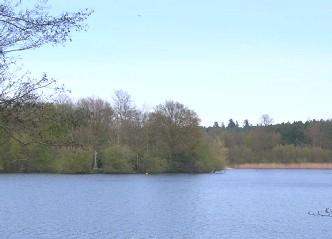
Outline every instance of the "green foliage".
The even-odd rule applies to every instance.
[[[52,170],[51,166],[52,164],[52,159],[50,153],[47,148],[41,145],[32,145],[28,147],[27,146],[27,150],[26,154],[28,160],[27,161],[25,172],[51,172]]]
[[[17,141],[8,139],[7,143],[2,144],[0,150],[0,155],[1,167],[4,172],[21,172],[25,162],[27,160],[24,153],[24,148]]]
[[[41,143],[24,144],[22,141],[14,140],[4,143],[5,152],[0,157],[0,170],[8,172],[42,172],[65,173],[92,173],[93,159],[93,154],[85,149],[94,149],[99,153],[98,164],[105,173],[120,173],[145,172],[153,173],[172,172],[207,172],[221,169],[225,163],[225,147],[219,143],[214,143],[206,137],[204,130],[199,127],[199,119],[195,112],[177,102],[169,101],[162,105],[157,106],[155,111],[148,115],[141,114],[138,110],[132,108],[125,118],[123,113],[120,121],[109,104],[99,99],[90,98],[86,100],[81,100],[77,105],[67,104],[43,104],[43,112],[47,112],[48,116],[38,123],[45,129],[39,132],[37,137],[42,138],[53,145],[57,142],[62,147],[46,147]],[[28,127],[20,136],[22,140],[30,142],[34,140],[35,132],[30,132]]]
[[[90,173],[92,169],[93,158],[92,157],[93,154],[89,151],[82,150],[76,149],[60,149],[62,150],[58,150],[57,156],[53,161],[51,169],[51,172],[58,173]]]
[[[149,130],[149,152],[157,158],[167,159],[168,168],[170,172],[197,172],[197,163],[200,154],[199,150],[201,145],[204,140],[203,135],[203,130],[198,125],[200,120],[195,112],[189,109],[180,103],[172,101],[166,101],[166,103],[162,105],[158,105],[155,110],[149,116],[148,126]]]
[[[152,157],[147,154],[140,160],[139,169],[141,172],[150,173],[164,173],[169,171],[168,164],[166,159],[163,159],[156,156],[157,157]]]
[[[236,123],[232,120],[234,119],[230,119],[227,126],[228,129],[232,129],[236,128]]]
[[[126,147],[111,146],[105,150],[103,160],[102,159],[103,165],[103,172],[108,173],[132,173],[134,166],[129,162],[132,162],[134,157],[133,153]]]
[[[93,173],[93,151],[98,151],[98,166],[106,173],[124,173],[209,172],[223,169],[227,164],[232,165],[250,163],[304,163],[308,162],[323,163],[332,162],[332,121],[312,121],[304,123],[298,122],[276,125],[268,123],[252,127],[246,119],[243,129],[231,120],[227,128],[221,127],[216,123],[211,128],[203,128],[199,126],[200,120],[196,113],[178,102],[168,101],[164,104],[158,105],[151,113],[143,113],[132,106],[128,94],[118,93],[115,107],[100,99],[93,98],[83,99],[76,103],[56,104],[39,102],[34,104],[40,111],[24,112],[43,116],[30,124],[37,127],[25,127],[17,121],[9,122],[16,133],[9,135],[4,128],[0,128],[0,172],[41,172],[64,173]]]
[[[285,124],[281,124],[278,131],[279,131],[281,135],[281,142],[282,144],[286,144],[301,145],[301,146],[306,145],[310,143],[310,140],[308,134],[307,125],[302,123],[300,120],[299,122],[295,122],[292,124],[289,123]]]
[[[332,163],[332,121],[312,121],[304,123],[298,122],[275,125],[266,124],[266,126],[255,126],[241,128],[236,130],[222,129],[212,127],[207,129],[209,136],[218,137],[224,141],[228,151],[228,164],[232,165],[250,163],[304,163],[308,162],[319,163]]]
[[[270,157],[275,163],[304,163],[308,162],[313,163],[326,163],[331,161],[332,153],[332,151],[328,150],[325,150],[319,147],[311,147],[307,146],[301,147],[297,147],[293,145],[278,145],[273,148],[272,153]]]
[[[2,145],[1,151],[0,162],[2,171],[7,172],[50,172],[50,165],[51,159],[48,149],[39,145],[24,145],[15,140],[11,140]]]
[[[243,128],[245,129],[250,128],[250,127],[248,119],[245,119],[243,123]]]
[[[197,172],[209,172],[218,171],[224,169],[226,164],[227,150],[224,145],[222,141],[220,139],[216,139],[214,142],[206,141],[202,146],[200,150],[200,157],[196,164]]]
[[[242,146],[237,145],[233,147],[228,149],[228,155],[229,165],[243,164],[246,163],[258,163],[257,156],[252,149],[244,146]]]

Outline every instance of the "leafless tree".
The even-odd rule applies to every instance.
[[[266,114],[263,114],[260,119],[261,119],[261,125],[266,126],[273,124],[274,120],[273,119],[270,115]]]
[[[132,146],[136,144],[135,136],[137,135],[137,131],[139,130],[140,126],[141,113],[139,112],[133,104],[131,97],[128,93],[122,90],[117,90],[114,92],[113,103],[113,107],[115,112],[115,116],[116,126],[115,124],[117,134],[116,139],[118,146],[123,144],[128,146],[130,145]]]

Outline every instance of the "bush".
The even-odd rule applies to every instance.
[[[207,141],[206,143],[201,146],[199,158],[196,163],[196,172],[209,172],[216,171],[224,169],[226,164],[227,150],[224,146],[223,142],[219,141],[221,140],[215,140],[217,141],[213,143]]]
[[[125,147],[112,146],[112,147],[107,148],[104,153],[104,157],[102,161],[103,163],[103,172],[108,173],[129,173],[133,172],[133,165],[130,164],[130,162],[134,157],[133,153],[127,148]]]
[[[51,158],[47,148],[37,144],[35,145],[24,145],[14,140],[9,140],[7,143],[2,145],[0,152],[0,170],[6,172],[50,172],[50,166]]]
[[[253,152],[253,150],[244,146],[234,146],[228,150],[228,156],[229,164],[232,165],[248,163],[256,163],[260,160],[257,156],[257,152],[255,155]]]
[[[54,158],[53,164],[51,170],[51,172],[60,173],[90,173],[92,169],[93,158],[93,154],[89,151],[80,150],[76,149],[63,149],[59,152],[59,156],[55,159]]]
[[[306,146],[302,147],[291,145],[278,145],[273,148],[271,155],[271,159],[273,162],[280,163],[304,163],[308,162],[317,163],[326,163],[331,162],[331,151],[320,147],[312,147]]]
[[[146,155],[145,156],[141,161],[140,168],[139,167],[140,171],[141,171],[149,173],[163,173],[168,171],[168,164],[166,159],[164,159],[157,157],[150,157]]]

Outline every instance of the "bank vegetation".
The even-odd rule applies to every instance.
[[[227,126],[219,126],[217,122],[213,127],[206,128],[208,134],[221,139],[224,143],[228,153],[227,158],[227,164],[231,167],[264,168],[330,168],[332,161],[332,120],[309,120],[305,122],[300,121],[277,124],[272,124],[272,122],[265,122],[263,117],[272,119],[267,115],[263,115],[261,123],[255,126],[249,124],[247,119],[241,127],[230,119]]]

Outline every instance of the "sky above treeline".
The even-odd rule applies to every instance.
[[[39,49],[20,53],[25,68],[31,71],[33,76],[40,77],[43,72],[59,81],[73,92],[68,95],[74,100],[84,97],[96,96],[111,102],[115,90],[121,89],[128,92],[138,108],[150,109],[169,100],[179,101],[198,114],[204,126],[212,126],[215,121],[227,123],[230,118],[242,125],[246,118],[253,126],[260,122],[260,117],[264,114],[269,114],[276,123],[332,118],[330,103],[332,99],[332,0],[233,0],[192,0],[188,1],[170,0],[78,0],[74,1],[48,0],[54,14],[86,8],[96,11],[87,21],[89,27],[87,32],[73,33],[72,42],[63,47],[59,46],[55,47],[47,46]]]

